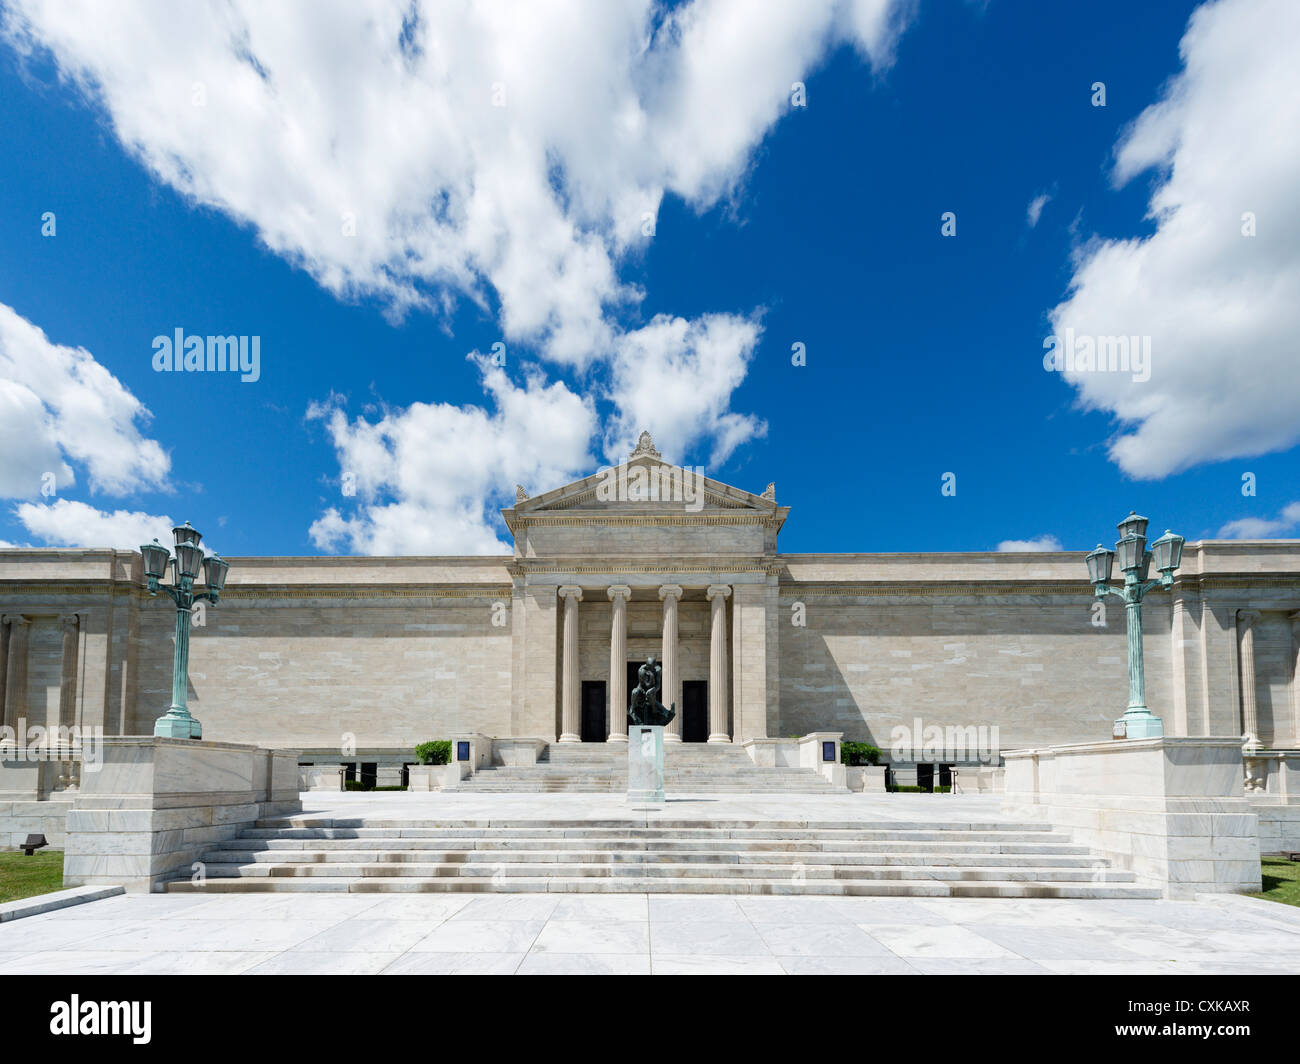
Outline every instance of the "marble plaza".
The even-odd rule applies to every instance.
[[[127,895],[0,925],[0,973],[277,974],[1158,974],[1300,974],[1300,914],[1286,906],[1228,895],[1205,901],[1029,900],[894,898],[791,898],[640,894],[597,896],[571,894],[222,896]]]

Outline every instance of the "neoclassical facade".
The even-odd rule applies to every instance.
[[[832,730],[885,748],[918,728],[992,729],[1000,749],[1105,738],[1127,702],[1126,637],[1122,608],[1095,604],[1081,553],[785,554],[777,540],[790,512],[769,490],[755,494],[665,463],[646,435],[626,464],[536,495],[521,489],[503,517],[515,543],[511,557],[235,557],[222,601],[196,617],[191,637],[190,707],[208,738],[302,749],[304,761],[355,751],[357,759],[407,760],[415,743],[465,732],[566,743],[626,741],[626,704],[637,666],[652,654],[663,663],[663,700],[678,707],[667,742],[730,743]],[[101,727],[108,734],[146,734],[170,702],[173,606],[145,592],[139,553],[104,549],[0,551],[0,686],[5,723]],[[1151,593],[1144,607],[1148,700],[1170,735],[1257,735],[1266,748],[1300,747],[1300,541],[1210,541],[1188,544],[1174,588]]]

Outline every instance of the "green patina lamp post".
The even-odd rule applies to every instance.
[[[1118,525],[1120,537],[1113,552],[1099,545],[1085,557],[1096,598],[1114,594],[1123,600],[1126,610],[1129,676],[1129,703],[1126,713],[1115,722],[1113,738],[1147,738],[1160,737],[1164,734],[1162,720],[1149,711],[1145,697],[1141,603],[1147,592],[1156,587],[1169,588],[1173,582],[1173,575],[1180,565],[1185,539],[1168,531],[1146,550],[1147,519],[1133,512]],[[1117,556],[1125,580],[1119,587],[1109,584],[1112,568]],[[1153,561],[1160,577],[1153,580],[1146,579]]]
[[[205,600],[216,605],[226,580],[229,564],[216,555],[205,557],[200,546],[201,534],[187,523],[173,529],[176,557],[172,558],[167,548],[155,541],[140,547],[149,594],[155,596],[161,590],[174,600],[176,609],[172,704],[165,715],[155,721],[154,736],[193,739],[202,739],[201,725],[190,713],[187,707],[189,641],[191,610],[195,602]],[[193,588],[201,566],[207,591],[195,592]],[[161,583],[170,562],[173,568],[173,584],[169,586]]]

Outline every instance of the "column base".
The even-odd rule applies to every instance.
[[[716,733],[710,735],[707,740],[708,743],[713,744],[731,744],[731,737],[724,733]]]
[[[628,741],[628,736],[625,734],[612,734],[606,739],[607,743],[617,743],[626,744]]]
[[[1117,733],[1123,725],[1124,733],[1122,737],[1129,739],[1139,739],[1160,738],[1164,736],[1163,723],[1161,718],[1147,713],[1136,714],[1132,716],[1127,714],[1115,721]]]
[[[190,716],[173,715],[169,713],[155,721],[153,732],[155,737],[161,737],[187,739],[202,739],[202,733],[201,723]]]
[[[558,742],[561,743],[580,743],[582,738],[578,735],[570,733],[564,733],[559,737]]]
[[[665,734],[662,741],[666,744],[679,743],[683,741],[681,735],[672,735]]]

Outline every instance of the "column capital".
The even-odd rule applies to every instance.
[[[680,585],[668,584],[660,587],[658,593],[661,600],[669,598],[678,599],[683,595],[683,589]]]
[[[1261,614],[1260,610],[1250,609],[1241,609],[1237,611],[1237,619],[1240,625],[1244,627],[1249,627],[1255,623],[1259,618]]]
[[[576,585],[563,585],[558,588],[558,593],[562,598],[569,599],[571,598],[577,601],[581,601],[583,596],[583,592],[581,587]]]
[[[724,599],[732,594],[730,585],[716,584],[714,585],[709,585],[706,591],[706,596],[709,600],[713,600],[716,596]]]
[[[31,623],[29,618],[23,615],[17,614],[6,614],[0,619],[8,623],[13,626],[23,625],[27,625]]]
[[[80,618],[78,614],[74,613],[61,615],[60,619],[64,627],[68,628],[76,626],[79,622]]]
[[[611,600],[619,599],[628,600],[631,594],[631,586],[625,585],[609,585],[606,590],[608,598]]]

